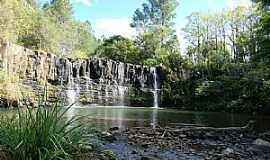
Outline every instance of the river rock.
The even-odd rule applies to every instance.
[[[270,149],[270,142],[267,141],[262,139],[257,139],[252,143],[255,145],[269,147]]]
[[[161,159],[151,156],[143,156],[142,155],[141,160],[161,160]]]
[[[117,140],[116,137],[111,134],[107,132],[102,132],[101,137],[101,138],[105,140],[105,141],[112,142]]]
[[[226,149],[222,151],[223,156],[224,155],[228,155],[226,156],[233,154],[234,152],[234,150],[230,148],[226,148]]]
[[[261,137],[261,138],[269,142],[270,142],[270,131],[266,132],[265,132],[259,136]]]
[[[108,130],[111,131],[118,131],[119,129],[119,127],[112,127]]]
[[[269,142],[262,139],[257,139],[253,142],[253,146],[251,146],[246,150],[252,153],[257,156],[264,156],[266,160],[267,159],[270,159],[270,144]]]

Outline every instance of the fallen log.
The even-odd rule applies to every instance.
[[[175,126],[178,127],[204,127],[204,125],[202,124],[194,124],[180,123],[170,123],[170,124]]]
[[[254,129],[255,121],[252,121],[252,120],[248,122],[248,124],[242,127],[232,127],[222,128],[206,127],[194,127],[190,128],[189,126],[189,128],[173,129],[166,129],[168,133],[169,132],[178,132],[195,131],[212,131],[216,132],[221,131],[250,131]]]

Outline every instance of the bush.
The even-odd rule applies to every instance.
[[[11,117],[6,116],[0,117],[0,143],[10,155],[12,159],[25,160],[34,159],[32,160],[61,159],[71,159],[72,155],[78,153],[80,147],[81,137],[79,134],[76,134],[76,130],[79,126],[71,127],[76,119],[74,118],[66,122],[63,122],[65,112],[69,109],[62,111],[62,106],[57,104],[52,108],[46,108],[46,103],[42,101],[37,109],[33,109],[27,108],[27,110],[18,110],[18,114]]]

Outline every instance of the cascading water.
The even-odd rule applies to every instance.
[[[125,64],[121,62],[120,62],[118,66],[118,78],[119,82],[120,83],[116,84],[119,98],[119,101],[117,105],[121,106],[125,106],[125,94],[127,89],[128,88],[124,86],[125,78]]]
[[[139,65],[126,64],[121,62],[117,62],[98,58],[94,58],[86,60],[77,60],[65,59],[59,60],[57,74],[61,75],[61,80],[63,80],[63,84],[67,83],[66,97],[67,95],[67,103],[72,104],[79,100],[80,95],[82,97],[83,103],[88,104],[86,103],[92,104],[107,105],[124,106],[128,105],[127,101],[130,105],[143,103],[136,99],[137,98],[129,97],[127,99],[127,95],[131,94],[135,96],[143,96],[144,92],[148,92],[150,87],[153,95],[153,107],[158,108],[159,104],[159,81],[160,79],[156,67],[150,67]]]
[[[153,91],[153,100],[154,98],[153,106],[154,108],[158,108],[159,107],[158,90],[159,90],[158,87],[158,81],[157,72],[155,67],[151,67],[150,70],[153,76],[153,88],[154,86]]]
[[[120,62],[118,66],[118,74],[119,84],[122,85],[123,85],[125,77],[125,64],[121,62]]]
[[[67,65],[68,73],[68,81],[66,93],[67,95],[67,101],[68,105],[71,105],[75,103],[76,101],[76,92],[74,88],[74,79],[72,73],[72,63],[68,61],[66,65]]]
[[[75,84],[74,81],[74,79],[72,73],[72,63],[70,62],[67,63],[68,73],[68,81],[66,93],[67,100],[67,104],[69,108],[66,113],[67,117],[67,121],[68,121],[72,120],[75,116],[76,114],[76,110],[74,108],[76,105],[77,100],[78,102],[78,98],[80,95],[80,88],[79,84]],[[69,129],[71,126],[68,126],[68,130]],[[75,125],[74,123],[73,125]],[[74,106],[71,106],[72,105]]]
[[[118,88],[119,102],[119,106],[125,106],[125,96],[127,89],[127,87],[123,86],[119,86],[116,88]]]

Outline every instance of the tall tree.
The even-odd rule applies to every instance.
[[[259,70],[261,74],[263,77],[264,78],[268,80],[270,79],[270,46],[270,1],[268,0],[252,0],[260,4],[260,9],[259,7],[260,14],[259,16],[260,18],[257,24],[256,33],[256,37],[257,49],[255,53],[253,54],[252,55],[252,60]]]
[[[138,39],[140,43],[144,44],[144,50],[146,49],[154,55],[159,55],[163,50],[167,48],[173,47],[177,48],[179,44],[178,45],[178,40],[175,31],[174,24],[174,19],[176,15],[176,9],[178,5],[177,0],[147,0],[147,2],[142,4],[142,8],[135,11],[132,21],[131,26],[137,29],[140,33]],[[155,45],[150,42],[146,42],[150,39],[155,39]],[[153,50],[148,50],[151,48]],[[174,51],[178,49],[173,49]],[[153,46],[146,46],[151,45]]]
[[[73,12],[72,9],[72,5],[70,1],[71,0],[51,0],[51,1],[44,4],[43,9],[51,13],[56,19],[58,23],[63,23],[71,19],[72,17]]]
[[[189,43],[189,55],[193,55],[196,62],[206,62],[209,56],[215,52],[215,54],[219,54],[224,56],[228,56],[227,48],[230,50],[230,54],[233,59],[238,62],[242,62],[247,61],[256,46],[252,39],[254,36],[254,25],[256,22],[256,18],[257,16],[255,12],[252,8],[245,8],[239,7],[232,10],[224,10],[221,12],[207,14],[201,13],[196,12],[191,14],[188,18],[189,23],[185,27],[183,30],[186,39]]]

